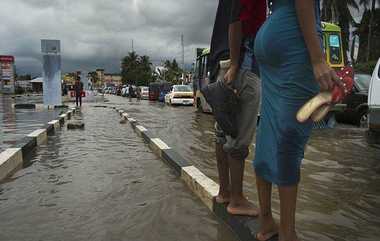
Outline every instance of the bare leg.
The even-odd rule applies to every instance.
[[[245,160],[239,160],[232,158],[230,155],[228,158],[230,168],[231,184],[231,195],[230,202],[226,210],[231,214],[235,215],[239,215],[258,216],[259,212],[257,208],[252,205],[243,194],[243,180],[244,174]]]
[[[220,187],[218,195],[215,200],[219,203],[225,203],[229,202],[230,195],[229,186],[229,167],[227,158],[227,154],[224,152],[222,144],[216,144],[216,155],[219,178],[219,181]]]
[[[298,185],[294,186],[279,187],[280,203],[280,235],[279,240],[284,241],[294,241],[298,240],[295,229],[295,216],[297,196],[297,191]]]
[[[261,241],[267,240],[269,239],[278,233],[278,228],[273,218],[272,213],[271,206],[271,202],[272,184],[264,180],[260,176],[256,175],[256,180],[260,209],[260,230],[257,235],[256,238]]]

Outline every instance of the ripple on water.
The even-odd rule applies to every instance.
[[[138,137],[129,125],[118,125],[119,118],[115,111],[100,108],[83,107],[83,118],[87,127],[81,131],[71,131],[64,129],[58,135],[50,137],[47,145],[42,146],[36,150],[36,154],[27,168],[20,171],[15,179],[0,185],[0,223],[1,229],[0,240],[63,240],[102,240],[156,240],[160,241],[191,240],[214,240],[225,241],[234,240],[231,234],[225,231],[219,236],[218,225],[216,219],[199,200],[192,195],[181,181],[167,165],[157,159],[140,137]]]

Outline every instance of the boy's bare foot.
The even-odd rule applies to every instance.
[[[242,197],[237,200],[233,200],[231,199],[229,204],[227,207],[227,211],[229,214],[236,215],[240,215],[251,216],[255,217],[259,215],[259,210],[251,203],[244,197]]]
[[[230,193],[228,192],[225,193],[219,192],[218,197],[217,195],[215,199],[217,203],[222,204],[229,203],[230,201]]]
[[[278,235],[278,227],[273,218],[274,217],[261,217],[261,225],[260,230],[255,236],[256,239],[260,241],[265,241],[269,240],[273,237]]]

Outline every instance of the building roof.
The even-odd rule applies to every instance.
[[[43,83],[43,78],[42,77],[38,77],[38,78],[33,79],[29,82],[32,83]]]

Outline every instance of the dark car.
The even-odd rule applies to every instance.
[[[354,87],[353,92],[342,102],[347,106],[340,112],[336,113],[335,117],[338,122],[348,123],[363,127],[367,125],[368,121],[368,92],[371,79],[371,75],[358,73],[359,74],[355,74],[354,81]]]

